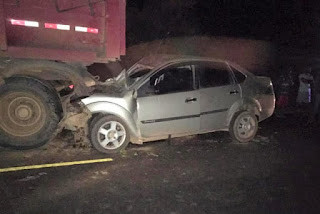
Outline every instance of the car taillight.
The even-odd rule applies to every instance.
[[[267,88],[265,92],[265,94],[270,95],[274,95],[274,91],[272,83],[270,81],[270,84]]]

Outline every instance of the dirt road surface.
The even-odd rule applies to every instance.
[[[199,213],[318,213],[320,208],[320,172],[319,168],[320,138],[320,129],[316,126],[303,126],[305,120],[296,118],[278,120],[274,119],[263,122],[253,143],[244,145],[232,142],[228,133],[217,133],[176,139],[172,139],[171,143],[164,141],[149,143],[139,146],[132,145],[124,152],[118,155],[103,155],[90,148],[73,148],[71,141],[68,136],[60,137],[45,147],[28,151],[14,151],[0,147],[0,168],[40,164],[96,159],[109,157],[114,159],[110,162],[0,173],[0,213],[28,213],[32,214],[41,213],[73,213],[77,214],[98,213],[159,213],[174,214]]]

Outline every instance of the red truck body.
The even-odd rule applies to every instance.
[[[77,104],[77,99],[90,95],[100,83],[97,79],[89,73],[86,66],[95,63],[105,63],[119,59],[121,55],[125,55],[125,34],[126,0],[0,0],[0,145],[23,149],[34,148],[45,144],[64,128],[82,133],[81,138],[87,136],[88,122],[91,115]]]
[[[121,55],[125,55],[125,30],[126,0],[19,0],[0,0],[0,57],[24,58],[33,59],[46,59],[67,62],[80,62],[86,64],[90,64],[96,62],[107,62],[111,60],[119,59]]]

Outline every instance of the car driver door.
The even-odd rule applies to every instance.
[[[169,135],[183,135],[198,132],[200,127],[200,116],[199,91],[195,89],[195,80],[194,66],[186,64],[180,64],[167,67],[155,73],[142,85],[138,91],[137,106],[138,119],[137,123],[140,129],[143,138],[150,138],[154,137],[165,138]]]

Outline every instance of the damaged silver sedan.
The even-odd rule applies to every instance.
[[[97,93],[80,101],[93,115],[89,125],[89,137],[92,144],[98,151],[105,153],[116,153],[126,148],[129,143],[139,144],[150,141],[218,131],[229,131],[234,140],[243,143],[251,141],[255,136],[258,129],[258,122],[265,120],[273,114],[275,106],[275,98],[271,80],[267,77],[255,76],[246,70],[231,62],[215,59],[185,56],[154,55],[143,59],[128,70],[123,72],[116,78],[107,82]]]

